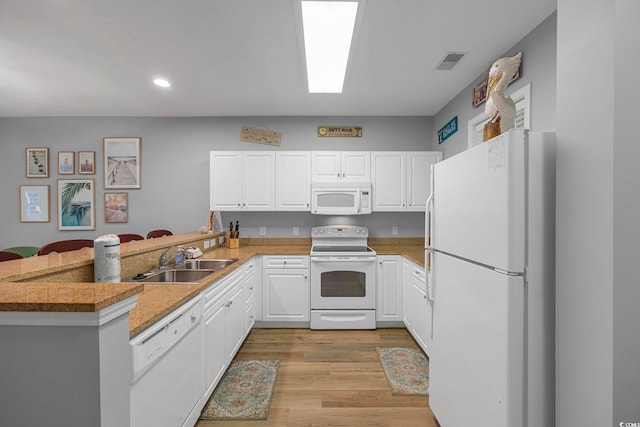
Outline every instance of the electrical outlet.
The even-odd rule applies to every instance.
[[[398,234],[398,226],[392,226],[392,235],[397,236]]]
[[[293,227],[293,234],[294,236],[298,236],[299,234],[299,227],[295,226],[297,227]]]
[[[265,236],[266,234],[266,227],[264,226],[260,226],[259,230],[259,234],[262,236]]]
[[[204,249],[209,249],[210,245],[210,241],[209,240],[205,240],[204,243]]]
[[[224,236],[219,236],[218,241],[218,246],[223,246],[225,243],[225,236],[223,235]]]

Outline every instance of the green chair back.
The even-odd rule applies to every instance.
[[[37,254],[39,247],[29,246],[17,246],[19,247],[14,247],[3,249],[3,251],[10,252],[12,252],[20,255],[24,258],[26,258],[34,256]]]

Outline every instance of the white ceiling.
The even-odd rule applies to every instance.
[[[297,0],[1,0],[0,5],[0,116],[264,116],[313,115],[396,116],[433,115],[504,53],[555,10],[557,0],[370,0],[366,2],[360,33],[352,51],[352,61],[342,94],[308,94],[296,19]],[[469,52],[452,71],[435,71],[437,64],[451,51]],[[170,89],[161,89],[150,83],[155,76],[164,76],[174,84]]]

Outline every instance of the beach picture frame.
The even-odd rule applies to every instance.
[[[141,138],[137,137],[103,137],[104,157],[104,189],[141,189]]]
[[[128,192],[104,192],[104,213],[105,223],[128,223]]]
[[[57,205],[58,229],[62,231],[71,230],[95,230],[95,179],[57,179]]]
[[[27,147],[25,152],[26,168],[26,178],[49,178],[49,148],[45,147]]]

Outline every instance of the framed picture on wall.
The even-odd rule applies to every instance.
[[[94,179],[58,179],[57,183],[58,217],[58,230],[95,230],[95,192]]]
[[[58,154],[58,174],[66,174],[70,175],[74,174],[75,162],[75,153],[73,152],[60,151]]]
[[[488,82],[486,80],[481,83],[473,88],[472,105],[474,108],[485,102],[487,94],[487,86]]]
[[[95,151],[78,151],[78,174],[95,174]]]
[[[20,222],[50,222],[50,185],[19,185]]]
[[[141,188],[141,138],[137,137],[108,137],[103,138],[104,152],[104,189],[137,189]]]
[[[128,223],[128,192],[104,192],[104,211],[105,223]]]
[[[26,178],[49,178],[49,148],[26,148]]]

